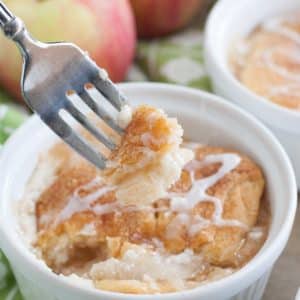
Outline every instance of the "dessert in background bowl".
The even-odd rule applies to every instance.
[[[283,14],[279,16],[269,18],[257,27],[246,37],[239,41],[234,45],[229,58],[234,73],[241,83],[258,94],[273,102],[291,109],[300,110],[300,7],[298,13]]]
[[[237,3],[231,0],[220,0],[211,12],[206,29],[205,48],[206,64],[213,81],[214,89],[217,93],[236,103],[259,118],[273,131],[285,148],[291,159],[296,173],[297,183],[300,188],[300,159],[298,153],[300,146],[300,91],[299,87],[300,69],[299,57],[300,49],[300,37],[299,22],[297,18],[300,14],[300,6],[297,0],[277,0],[270,2],[243,0]]]
[[[296,187],[291,167],[286,155],[272,134],[253,118],[212,95],[186,88],[156,84],[128,84],[120,86],[136,108],[120,146],[110,156],[109,168],[104,174],[84,161],[62,144],[57,144],[57,138],[34,117],[11,139],[5,147],[0,163],[1,189],[0,225],[1,245],[9,258],[25,298],[30,300],[75,299],[142,299],[147,296],[126,295],[121,293],[155,294],[150,299],[200,299],[235,299],[249,297],[257,300],[262,294],[273,264],[281,253],[289,235],[295,211],[296,201]],[[122,201],[124,193],[117,193],[121,182],[125,180],[132,186],[137,182],[129,180],[133,169],[143,183],[145,174],[150,174],[154,184],[161,183],[161,177],[152,177],[154,168],[176,170],[153,196],[145,201],[143,196],[137,197],[134,202]],[[139,106],[144,98],[149,106],[162,108],[169,115],[178,118],[178,123],[159,110],[145,106]],[[132,156],[133,166],[126,150],[136,151],[136,145],[141,148]],[[186,138],[191,142],[181,143],[182,133],[181,124]],[[175,167],[164,163],[170,156],[174,161]],[[27,140],[26,147],[18,147],[23,140]],[[36,129],[36,136],[32,137],[32,128]],[[8,156],[14,155],[14,160],[9,162]],[[142,126],[150,123],[154,126]],[[127,168],[122,168],[124,161]]]

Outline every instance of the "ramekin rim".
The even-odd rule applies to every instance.
[[[289,191],[290,197],[289,205],[287,209],[289,213],[285,221],[278,234],[274,240],[271,247],[263,250],[264,252],[254,258],[245,266],[233,274],[214,282],[209,283],[205,285],[197,287],[191,290],[177,292],[157,295],[142,295],[135,296],[131,294],[127,295],[119,293],[110,292],[93,289],[86,287],[77,286],[71,282],[65,281],[43,266],[37,258],[27,249],[27,253],[22,253],[19,246],[11,245],[11,248],[15,253],[23,258],[28,266],[41,274],[46,278],[51,281],[51,284],[77,291],[86,295],[96,296],[103,295],[114,297],[121,299],[152,299],[162,297],[165,299],[182,299],[182,296],[202,295],[200,293],[211,293],[214,289],[218,289],[225,285],[231,285],[249,274],[254,273],[258,266],[265,265],[264,259],[266,256],[271,257],[278,257],[282,249],[281,244],[285,242],[290,233],[296,211],[297,197],[297,189],[292,167],[288,158],[282,147],[270,131],[254,117],[248,113],[230,103],[224,101],[221,97],[201,91],[190,88],[160,83],[125,83],[118,86],[122,87],[135,89],[137,85],[139,88],[164,89],[184,92],[199,96],[206,98],[215,103],[233,111],[252,123],[252,126],[263,132],[274,145],[274,150],[276,147],[276,153],[283,159],[286,170],[292,177],[288,181],[287,191]],[[18,129],[16,133],[8,142],[7,146],[4,146],[4,154],[7,147],[17,142],[17,138],[26,132],[27,128],[34,127],[39,117],[33,116],[22,126]],[[9,236],[5,235],[5,231],[2,227],[3,234],[9,242]],[[2,154],[0,157],[0,165],[4,164]],[[3,189],[0,189],[0,196],[3,192]],[[0,216],[0,226],[3,221]],[[277,247],[281,249],[278,252]],[[2,184],[0,180],[0,188]]]
[[[228,65],[223,63],[221,56],[215,49],[214,44],[214,35],[216,31],[217,24],[220,24],[220,20],[219,16],[224,8],[229,6],[235,4],[234,0],[219,0],[214,6],[211,11],[208,17],[205,27],[204,41],[205,47],[205,51],[206,57],[209,57],[214,62],[214,67],[221,77],[220,81],[224,82],[227,86],[231,86],[248,97],[255,101],[258,106],[259,104],[263,110],[267,109],[272,111],[272,113],[280,115],[285,114],[286,117],[291,118],[297,119],[298,122],[300,122],[300,112],[296,110],[285,107],[277,104],[257,94],[246,87],[237,79],[229,68]],[[228,51],[222,55],[228,55]],[[210,67],[207,68],[210,74]],[[240,0],[243,1],[249,1],[247,0]],[[264,120],[268,123],[268,120]]]

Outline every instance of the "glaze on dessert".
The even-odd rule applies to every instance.
[[[250,35],[241,41],[236,45],[230,58],[231,62],[232,68],[236,76],[243,84],[256,93],[280,105],[291,109],[300,110],[300,12],[292,14],[276,17],[267,20],[253,31]]]
[[[35,235],[30,235],[29,242],[35,252],[55,273],[90,282],[95,288],[123,293],[142,294],[164,293],[190,289],[231,274],[247,263],[259,250],[266,238],[268,231],[270,214],[267,201],[263,198],[264,178],[260,168],[246,156],[233,150],[207,146],[191,142],[181,144],[182,131],[176,121],[168,118],[163,112],[149,107],[138,107],[134,113],[118,149],[109,156],[111,167],[103,173],[92,166],[63,144],[57,144],[42,157],[25,192],[23,203],[30,207],[27,217],[33,217],[35,222]],[[162,181],[161,175],[168,178],[164,181],[165,191],[162,196],[149,200],[137,186],[137,196],[134,201],[123,201],[118,193],[120,182],[135,175],[140,185],[144,184],[150,189],[149,182],[158,186]],[[165,160],[165,155],[181,155],[182,151],[186,154],[175,163],[176,168],[168,163],[163,165],[167,171],[161,172],[161,162]],[[168,171],[180,168],[180,175],[172,176],[173,183],[169,186]],[[22,222],[22,230],[26,233],[26,222]],[[40,177],[46,184],[42,186]],[[24,207],[21,221],[24,220]]]

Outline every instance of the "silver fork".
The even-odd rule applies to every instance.
[[[92,84],[112,105],[116,110],[120,111],[127,102],[125,98],[107,76],[105,70],[101,69],[92,61],[88,55],[75,45],[70,43],[43,43],[32,38],[26,29],[23,22],[12,14],[6,6],[0,0],[0,25],[6,36],[16,42],[21,52],[23,59],[23,69],[21,81],[21,87],[23,96],[26,102],[33,111],[37,113],[44,122],[59,136],[74,149],[92,163],[101,169],[105,168],[105,164],[106,158],[93,147],[62,118],[61,111],[65,110],[95,137],[109,149],[113,150],[116,146],[113,141],[97,128],[87,117],[68,97],[68,93],[71,91],[75,92],[88,107],[116,132],[121,135],[123,131],[111,115],[103,107],[99,100],[95,99],[89,91],[87,84]]]

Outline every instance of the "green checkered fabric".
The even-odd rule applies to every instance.
[[[3,300],[22,300],[22,297],[19,291],[18,287],[16,283],[13,275],[9,267],[9,265],[6,259],[2,253],[0,251],[0,299]]]
[[[20,126],[25,119],[25,115],[20,108],[16,108],[15,105],[12,105],[9,97],[0,92],[0,152],[2,146],[7,139],[13,132],[16,128]],[[0,250],[0,300],[21,300],[22,298],[17,286],[13,275],[10,269],[7,260]]]
[[[154,40],[149,42],[145,41],[139,43],[137,51],[137,63],[151,81],[155,81],[171,83],[183,85],[206,90],[211,90],[210,81],[204,68],[203,47],[203,34],[201,29],[189,29],[185,31],[169,37],[158,40]]]

